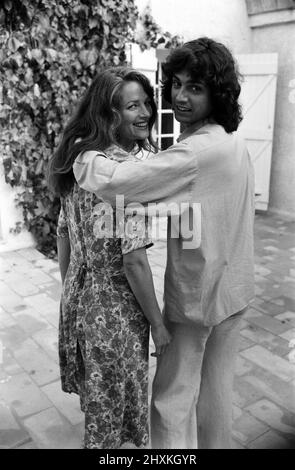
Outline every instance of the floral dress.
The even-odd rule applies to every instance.
[[[148,441],[148,365],[149,325],[129,285],[123,269],[123,255],[138,248],[151,246],[146,223],[131,215],[122,219],[135,227],[134,233],[117,237],[114,222],[112,233],[105,231],[108,219],[115,221],[117,213],[110,214],[107,206],[92,193],[85,191],[75,184],[71,192],[61,200],[61,209],[58,223],[57,236],[69,238],[71,249],[70,261],[62,292],[59,331],[59,351],[62,389],[66,392],[80,394],[81,409],[85,412],[85,427],[84,448],[109,449],[118,448],[125,442],[132,442],[138,447],[144,447]],[[125,159],[129,155],[117,147],[113,147],[106,152],[108,157],[118,160]],[[144,230],[136,230],[143,222]]]

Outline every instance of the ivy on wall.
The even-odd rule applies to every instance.
[[[148,5],[139,17],[138,26],[135,35],[135,40],[139,45],[142,51],[151,48],[163,47],[168,48],[173,48],[181,45],[183,42],[182,38],[178,35],[173,35],[168,32],[164,32],[160,26],[156,23],[151,13],[151,9],[149,5]]]
[[[63,126],[72,113],[75,105],[86,89],[100,66],[125,64],[125,44],[129,41],[137,41],[143,49],[160,44],[169,47],[176,42],[168,33],[162,34],[148,11],[140,20],[146,33],[140,37],[135,38],[134,27],[138,20],[138,12],[132,0],[2,0],[0,7],[0,74],[1,78],[0,93],[1,106],[0,111],[0,155],[3,159],[6,183],[19,188],[16,204],[23,210],[23,223],[36,239],[38,249],[49,256],[56,256],[56,224],[60,203],[48,190],[45,177],[48,160],[58,143]],[[13,231],[20,231],[23,225],[18,223]]]

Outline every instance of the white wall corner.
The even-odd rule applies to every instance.
[[[30,247],[35,247],[36,243],[31,233],[26,229],[22,229],[21,233],[13,233],[11,230],[15,228],[17,222],[23,222],[23,216],[21,208],[16,207],[15,198],[19,188],[13,188],[5,182],[4,169],[2,159],[0,159],[0,252],[9,251]]]

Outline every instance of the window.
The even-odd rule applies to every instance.
[[[126,52],[128,64],[146,75],[155,89],[155,97],[157,102],[158,112],[157,119],[154,128],[154,137],[158,145],[160,150],[164,150],[175,143],[180,133],[180,125],[175,119],[170,104],[165,101],[162,96],[161,84],[162,78],[162,72],[161,65],[169,53],[169,49],[152,49],[142,52],[137,44],[130,43],[126,45]]]
[[[180,126],[178,122],[174,119],[174,115],[172,110],[170,104],[166,102],[162,96],[161,84],[162,80],[162,70],[161,65],[169,53],[169,49],[157,49],[156,54],[158,62],[156,77],[156,94],[158,110],[158,115],[156,123],[156,136],[158,145],[161,150],[164,150],[175,143],[180,133]]]

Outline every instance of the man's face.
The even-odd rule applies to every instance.
[[[176,120],[180,122],[185,128],[195,124],[199,124],[202,125],[203,120],[209,117],[212,109],[209,88],[203,83],[194,81],[189,73],[185,70],[175,73],[172,80],[171,94],[172,102],[172,108],[174,111]]]

